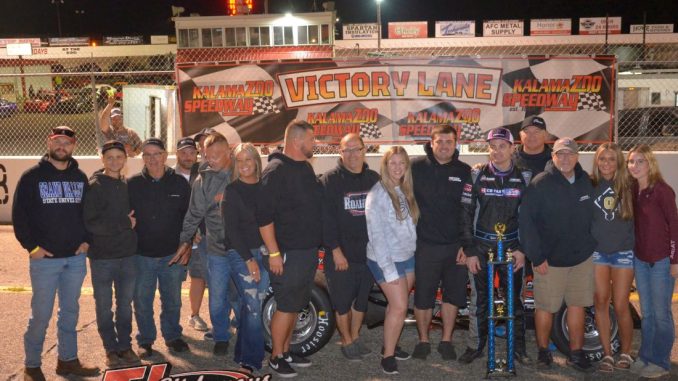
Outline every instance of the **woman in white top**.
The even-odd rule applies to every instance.
[[[408,307],[408,295],[414,284],[414,254],[416,247],[416,223],[419,217],[419,210],[414,196],[409,156],[401,146],[395,146],[386,152],[381,162],[381,180],[370,191],[367,197],[365,209],[369,241],[367,247],[368,266],[388,300],[384,325],[384,342],[382,368],[386,374],[398,374],[396,359],[408,359],[410,355],[396,347],[402,330]]]

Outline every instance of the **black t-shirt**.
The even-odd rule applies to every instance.
[[[231,249],[236,250],[243,259],[248,261],[252,256],[249,250],[258,248],[263,244],[256,218],[256,205],[260,183],[250,184],[237,180],[227,186],[224,195],[221,205],[222,216],[224,220],[225,236],[225,246],[227,250]]]

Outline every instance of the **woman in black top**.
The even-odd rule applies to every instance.
[[[239,279],[233,279],[238,290],[241,302],[240,320],[234,358],[241,366],[241,370],[251,371],[260,368],[264,357],[264,347],[263,328],[260,321],[262,303],[269,286],[269,276],[262,264],[262,254],[260,248],[263,244],[255,217],[256,202],[262,165],[260,155],[251,143],[241,143],[234,150],[235,163],[233,173],[233,181],[226,187],[221,207],[225,230],[225,244],[229,255],[239,255],[246,266],[238,267]]]

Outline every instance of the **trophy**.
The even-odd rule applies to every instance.
[[[503,244],[504,234],[506,229],[506,225],[502,223],[497,223],[494,228],[497,235],[497,250],[496,257],[491,248],[488,254],[487,274],[488,296],[488,349],[487,378],[512,376],[516,375],[514,363],[514,313],[513,270],[514,264],[510,248],[505,254]],[[500,304],[495,312],[494,282],[495,266],[507,266],[507,289],[505,292],[507,310],[504,309],[504,303]],[[498,321],[505,321],[507,326],[507,332],[506,336],[507,344],[507,354],[506,359],[497,359],[495,348],[495,329]]]

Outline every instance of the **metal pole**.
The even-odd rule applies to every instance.
[[[381,39],[382,35],[381,26],[381,1],[383,0],[376,0],[377,8],[377,14],[378,34],[378,52],[382,51],[381,50]]]
[[[58,31],[59,37],[62,37],[62,32],[60,16],[60,4],[63,4],[63,0],[52,0],[52,4],[54,4],[56,5],[57,15]]]

